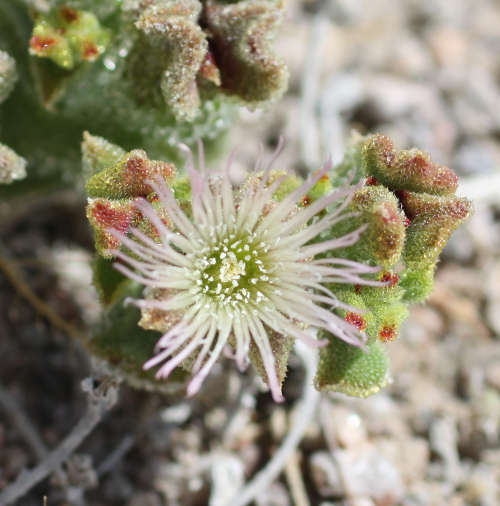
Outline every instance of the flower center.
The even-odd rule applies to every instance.
[[[223,259],[222,264],[220,267],[219,278],[222,283],[226,283],[239,280],[241,275],[244,275],[246,271],[246,266],[245,262],[241,260],[239,262],[234,252],[230,251],[227,257]]]
[[[257,242],[253,237],[246,237],[239,239],[230,237],[222,240],[211,247],[208,252],[199,258],[198,263],[200,269],[197,283],[203,293],[223,303],[229,303],[259,301],[265,296],[261,291],[263,287],[261,283],[272,283],[266,268],[266,245],[262,242]]]

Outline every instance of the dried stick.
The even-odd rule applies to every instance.
[[[285,473],[287,481],[289,485],[294,506],[310,506],[300,468],[300,458],[299,454],[296,450],[289,459],[285,467]]]
[[[97,473],[99,477],[113,470],[123,457],[129,452],[136,442],[136,436],[128,434],[121,441],[111,454],[106,457],[97,468]]]
[[[10,419],[13,425],[21,434],[33,451],[38,460],[44,459],[48,452],[46,446],[35,428],[14,398],[9,392],[0,385],[0,407]]]
[[[55,450],[49,453],[42,462],[30,471],[23,471],[14,482],[5,488],[0,494],[0,506],[6,506],[12,503],[24,495],[41,481],[62,465],[70,456],[100,421],[105,413],[113,407],[118,397],[118,386],[115,379],[105,378],[97,388],[93,388],[93,378],[88,378],[82,382],[82,388],[88,395],[88,406],[86,412],[72,431]]]
[[[306,58],[304,64],[304,70],[302,75],[300,108],[299,112],[300,116],[299,124],[301,129],[299,133],[301,157],[308,169],[314,168],[320,164],[321,160],[319,144],[318,125],[316,112],[322,60],[321,52],[327,28],[329,23],[325,15],[319,12],[315,17],[310,29],[306,52]]]
[[[9,392],[0,385],[0,406],[11,420],[13,426],[19,431],[33,451],[39,461],[45,458],[49,452],[45,444],[37,431],[15,399]],[[60,469],[56,469],[54,474],[62,484],[63,483],[64,472]]]
[[[47,319],[54,327],[58,328],[73,338],[80,340],[82,335],[74,326],[70,324],[53,311],[53,309],[36,295],[26,282],[21,272],[17,267],[14,261],[10,259],[8,253],[4,248],[0,246],[0,269],[4,274],[19,294],[27,300],[30,304],[39,314]]]
[[[237,494],[227,506],[245,506],[250,503],[277,478],[298,446],[317,407],[320,396],[319,392],[314,388],[313,381],[317,363],[317,351],[309,347],[300,341],[296,341],[295,346],[298,355],[303,360],[306,371],[303,395],[294,408],[296,415],[290,431],[285,438],[282,444],[265,467]]]

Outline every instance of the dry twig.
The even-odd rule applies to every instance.
[[[82,336],[80,332],[72,325],[59,316],[53,309],[36,295],[25,280],[23,274],[17,267],[16,263],[10,259],[7,251],[0,244],[0,269],[4,274],[19,294],[27,300],[35,310],[39,314],[45,318],[55,327],[63,331],[71,337],[75,339],[81,340]]]
[[[245,506],[250,503],[279,476],[298,446],[317,407],[320,396],[313,383],[317,362],[317,350],[311,348],[297,340],[295,347],[298,355],[303,360],[306,371],[303,395],[294,408],[298,416],[294,416],[294,423],[280,447],[268,463],[231,501],[227,506]]]
[[[0,385],[0,407],[10,419],[14,427],[18,430],[32,450],[36,457],[40,460],[44,458],[47,453],[47,449],[38,432],[11,394]]]
[[[319,144],[318,125],[316,112],[320,77],[322,62],[322,54],[323,44],[327,28],[329,24],[323,13],[319,12],[314,19],[310,32],[304,66],[304,71],[302,75],[300,110],[300,147],[302,160],[308,168],[319,166],[321,160]]]
[[[48,454],[41,463],[31,470],[22,472],[13,483],[6,487],[0,494],[0,506],[7,506],[26,494],[31,489],[62,465],[70,456],[101,420],[104,414],[112,408],[118,399],[118,385],[116,380],[108,377],[103,379],[98,386],[94,388],[94,382],[92,378],[88,378],[82,382],[82,389],[88,394],[88,407],[86,412],[72,431],[57,448]]]
[[[310,506],[310,504],[305,487],[300,467],[300,458],[299,454],[296,450],[289,459],[286,465],[285,470],[286,478],[290,488],[294,506]]]

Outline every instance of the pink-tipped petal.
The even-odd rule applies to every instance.
[[[158,367],[157,378],[164,379],[185,361],[190,365],[192,376],[187,387],[187,395],[196,394],[221,354],[233,359],[241,371],[248,365],[250,348],[256,349],[273,399],[278,403],[284,400],[276,367],[277,362],[268,332],[303,341],[313,348],[325,346],[328,340],[315,338],[316,329],[322,329],[355,346],[365,348],[366,336],[335,313],[335,309],[362,311],[340,301],[325,283],[352,283],[384,287],[384,282],[363,278],[379,269],[341,258],[333,258],[333,250],[355,244],[367,226],[361,227],[346,235],[317,242],[311,242],[339,222],[355,216],[346,210],[356,186],[340,188],[304,207],[301,199],[332,167],[331,159],[306,181],[278,202],[275,198],[276,191],[289,176],[289,172],[273,178],[272,168],[283,146],[282,138],[268,163],[258,159],[254,170],[260,173],[259,181],[252,180],[235,189],[229,173],[234,153],[230,158],[223,173],[213,173],[204,168],[203,146],[199,146],[199,169],[195,169],[193,155],[186,146],[180,148],[187,153],[186,171],[190,180],[192,195],[191,209],[181,206],[164,180],[155,177],[147,181],[158,197],[153,205],[144,199],[137,199],[136,207],[157,231],[159,236],[152,237],[133,227],[126,232],[109,231],[121,247],[111,252],[118,260],[114,266],[123,274],[148,288],[144,299],[129,299],[142,313],[141,325],[164,332],[155,346],[155,355],[144,364],[145,369]],[[320,253],[328,258],[315,259]]]

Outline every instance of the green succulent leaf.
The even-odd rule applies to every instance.
[[[419,269],[412,270],[411,268],[406,269],[401,279],[401,286],[404,290],[404,301],[409,304],[417,303],[425,301],[430,294],[433,288],[435,265],[430,265],[430,266]]]
[[[123,374],[131,385],[147,389],[176,391],[184,387],[184,379],[187,375],[181,368],[174,371],[167,381],[159,381],[154,378],[154,371],[145,371],[142,366],[153,354],[153,349],[161,334],[157,332],[143,329],[138,325],[141,315],[137,308],[125,305],[125,297],[130,296],[139,296],[143,288],[130,282],[128,292],[122,294],[113,304],[104,317],[87,345],[90,352],[94,355],[106,361],[121,374]]]
[[[114,260],[104,258],[100,255],[96,255],[92,263],[93,271],[93,282],[104,308],[108,308],[127,287],[130,283],[130,280],[124,276],[113,267]]]
[[[95,174],[116,165],[121,158],[126,154],[126,151],[121,147],[111,143],[102,137],[92,135],[85,131],[83,134],[82,151],[82,169],[85,180],[87,180]]]
[[[375,394],[389,382],[389,359],[383,344],[376,340],[372,340],[367,346],[367,352],[348,344],[334,336],[321,334],[320,338],[329,338],[329,344],[320,350],[320,358],[315,381],[316,388],[320,391],[327,391],[338,392],[357,397],[365,397]]]

